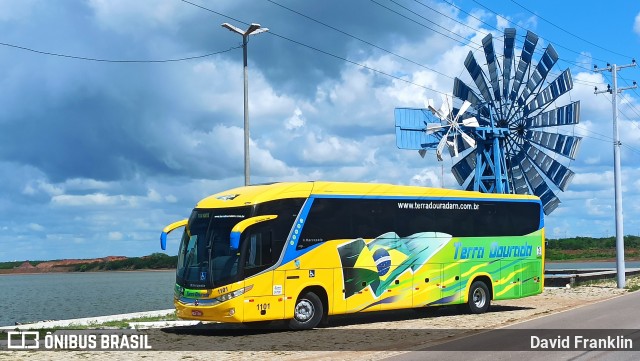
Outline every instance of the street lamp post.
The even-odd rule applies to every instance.
[[[250,166],[249,149],[249,79],[247,71],[247,42],[248,36],[262,33],[270,29],[260,27],[260,24],[251,24],[247,30],[245,31],[228,23],[223,23],[222,27],[226,28],[235,33],[242,35],[242,59],[244,63],[244,185],[247,186],[250,184],[250,174],[249,170]]]
[[[241,30],[241,29],[227,23],[223,23],[222,27],[226,28],[231,31],[242,35],[243,41],[243,55],[244,77],[244,170],[245,186],[250,185],[250,167],[249,144],[250,137],[249,122],[248,97],[248,81],[247,58],[247,45],[249,36],[268,31],[268,28],[261,28],[260,24],[252,23],[246,31]]]

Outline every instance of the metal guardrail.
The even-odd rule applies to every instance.
[[[616,279],[617,271],[614,269],[556,269],[552,270],[547,270],[544,276],[545,278],[544,287],[565,287],[568,285],[571,287],[586,283],[587,282],[612,279]],[[640,274],[640,268],[630,268],[625,271],[627,276]]]

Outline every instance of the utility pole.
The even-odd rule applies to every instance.
[[[598,94],[607,92],[612,94],[613,116],[614,158],[615,206],[616,245],[617,288],[624,288],[626,284],[626,278],[624,258],[624,240],[623,225],[622,190],[620,168],[620,149],[621,143],[619,140],[619,134],[617,122],[618,114],[618,109],[617,94],[625,90],[637,88],[635,80],[632,87],[617,88],[617,74],[618,70],[629,67],[637,66],[634,58],[630,64],[620,66],[607,64],[607,68],[600,69],[594,64],[594,72],[609,71],[612,73],[613,88],[609,85],[607,90],[598,91],[596,86],[594,94]]]
[[[234,26],[224,22],[221,26],[231,31],[242,35],[243,41],[243,62],[244,68],[243,72],[244,76],[244,170],[245,186],[250,185],[250,167],[249,144],[250,137],[249,122],[248,95],[248,76],[247,53],[248,36],[268,31],[267,27],[262,29],[260,24],[252,23],[246,31],[244,31]]]

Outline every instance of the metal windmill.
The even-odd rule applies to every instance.
[[[428,149],[435,149],[438,159],[442,161],[442,151],[446,145],[455,161],[451,171],[460,185],[465,189],[491,193],[533,194],[540,197],[546,214],[551,213],[560,203],[554,189],[565,191],[574,174],[566,165],[575,158],[581,138],[573,135],[559,133],[560,127],[579,123],[580,103],[576,101],[560,106],[556,104],[559,97],[571,90],[573,85],[569,68],[551,81],[547,79],[552,68],[558,60],[558,55],[551,44],[545,50],[536,65],[531,63],[538,39],[536,34],[527,32],[519,58],[515,56],[515,29],[509,28],[504,31],[504,51],[499,60],[494,49],[492,34],[487,35],[482,41],[485,58],[484,66],[480,65],[471,51],[467,56],[464,64],[474,83],[471,87],[458,78],[454,79],[453,97],[462,104],[459,109],[452,106],[445,100],[440,110],[436,110],[430,101],[426,109],[395,108],[397,146],[402,149],[416,149],[423,157]]]

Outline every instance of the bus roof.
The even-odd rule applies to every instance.
[[[236,207],[256,204],[277,199],[298,198],[307,198],[311,196],[325,197],[329,196],[378,197],[405,197],[409,198],[418,197],[449,198],[531,200],[538,201],[537,197],[529,195],[499,194],[416,186],[408,186],[374,183],[333,182],[315,181],[313,182],[287,182],[253,185],[240,187],[224,191],[205,198],[196,204],[196,208],[217,208]]]

